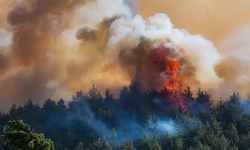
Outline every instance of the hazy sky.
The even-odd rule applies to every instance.
[[[230,31],[239,26],[250,22],[250,16],[249,18],[250,10],[250,0],[137,0],[140,6],[141,12],[144,17],[152,16],[156,13],[164,13],[168,14],[175,26],[175,27],[180,28],[186,29],[192,34],[200,34],[210,40],[214,42],[215,46],[217,46],[221,39],[226,37],[226,36]]]

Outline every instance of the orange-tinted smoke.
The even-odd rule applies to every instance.
[[[30,66],[37,63],[43,61],[45,55],[48,51],[49,48],[47,48],[51,43],[51,36],[55,36],[61,31],[56,28],[59,27],[64,28],[67,24],[64,19],[63,12],[72,10],[76,6],[82,3],[87,0],[73,0],[71,3],[67,0],[35,0],[37,1],[30,0],[26,0],[21,4],[13,8],[8,14],[8,19],[7,17],[8,22],[11,26],[13,34],[12,55],[14,57],[18,64],[26,66]]]
[[[41,103],[47,98],[71,100],[71,96],[77,91],[81,90],[88,91],[92,84],[97,85],[102,92],[108,87],[115,93],[119,93],[119,88],[129,84],[130,78],[126,73],[126,71],[122,70],[117,62],[113,60],[113,55],[107,54],[106,44],[109,37],[108,32],[109,25],[116,16],[101,20],[106,15],[108,16],[114,12],[108,12],[103,15],[98,13],[99,20],[94,17],[90,18],[80,11],[91,11],[92,7],[99,9],[103,9],[103,2],[101,7],[91,0],[16,0],[16,3],[6,3],[7,8],[1,9],[5,5],[0,5],[0,10],[4,10],[4,13],[0,15],[5,19],[0,18],[0,29],[8,30],[9,34],[12,34],[12,43],[8,46],[0,47],[0,94],[1,110],[7,110],[13,103],[22,104],[29,98]],[[92,38],[82,36],[82,27],[88,23],[92,24],[100,22],[94,35]],[[131,6],[135,3],[128,1]],[[89,2],[87,7],[85,2]],[[98,12],[102,10],[95,10]]]
[[[44,101],[45,98],[53,97],[57,89],[52,86],[62,87],[65,86],[62,79],[64,62],[63,58],[65,54],[63,47],[61,47],[61,51],[58,51],[58,43],[60,43],[60,37],[63,28],[67,28],[69,16],[66,16],[78,6],[84,4],[85,0],[75,0],[71,1],[65,0],[22,0],[16,1],[0,2],[1,15],[6,20],[1,20],[0,27],[1,28],[12,33],[12,42],[10,46],[0,47],[0,58],[1,67],[0,72],[0,89],[1,109],[7,109],[12,103],[21,104],[29,98],[31,98],[37,102]],[[6,9],[4,5],[8,6]]]

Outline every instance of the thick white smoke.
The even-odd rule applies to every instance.
[[[127,46],[127,45],[131,44],[131,39],[136,40],[135,47],[140,41],[141,37],[145,37],[152,40],[160,40],[164,39],[169,41],[173,47],[175,47],[179,50],[184,50],[184,54],[188,57],[193,64],[195,64],[198,70],[196,72],[198,80],[202,82],[208,82],[212,80],[218,79],[214,71],[214,65],[221,57],[213,43],[200,35],[190,35],[186,30],[176,29],[171,22],[170,18],[165,14],[156,14],[156,15],[145,20],[139,14],[131,18],[130,16],[120,18],[112,23],[109,30],[111,36],[109,40],[109,46],[111,50],[114,47],[121,49],[121,45]],[[128,42],[127,44],[123,42]]]

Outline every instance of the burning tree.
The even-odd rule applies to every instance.
[[[162,46],[161,46],[156,49],[150,54],[149,53],[148,59],[151,67],[160,70],[165,77],[166,77],[163,85],[167,90],[171,92],[171,95],[174,100],[179,101],[179,105],[183,108],[185,107],[183,102],[181,98],[181,92],[183,89],[181,85],[181,81],[178,77],[179,71],[181,67],[177,59],[173,56],[171,56],[171,51],[168,47]]]

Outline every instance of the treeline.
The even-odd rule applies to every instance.
[[[9,120],[22,120],[33,128],[35,133],[43,133],[45,137],[52,140],[56,150],[129,150],[194,150],[248,150],[250,146],[250,118],[247,113],[248,107],[243,107],[239,94],[233,94],[228,101],[224,102],[220,101],[216,106],[212,106],[213,102],[210,98],[209,94],[200,90],[194,95],[188,86],[181,95],[182,104],[186,107],[182,108],[179,101],[173,98],[173,93],[165,88],[160,91],[152,90],[148,92],[144,91],[142,85],[134,80],[129,86],[123,88],[118,99],[113,96],[107,88],[103,97],[94,85],[87,93],[81,91],[76,93],[72,98],[72,100],[67,103],[62,99],[57,102],[50,99],[45,100],[43,107],[33,103],[31,99],[23,106],[18,107],[14,105],[10,108],[9,113],[0,113],[0,124],[2,128]],[[161,126],[156,125],[160,121],[166,123]]]

